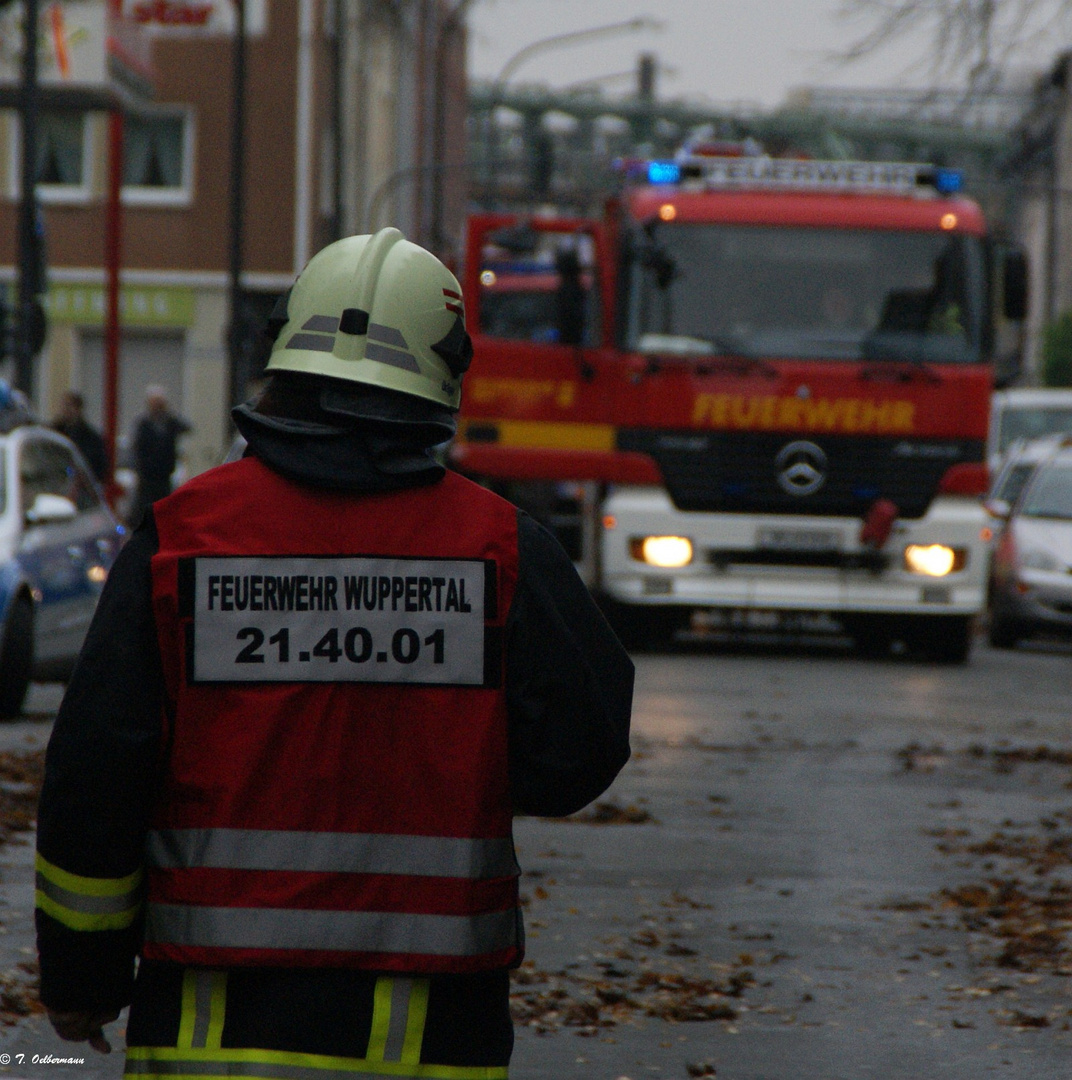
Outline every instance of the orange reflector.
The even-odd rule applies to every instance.
[[[664,221],[671,221],[675,219],[677,215],[677,207],[670,203],[667,203],[660,206],[658,213],[659,218]]]
[[[943,230],[951,230],[956,228],[958,221],[956,214],[952,213],[945,213],[940,220],[940,225]]]
[[[607,514],[603,518],[602,523],[605,530],[614,530],[617,526],[617,519],[612,515]]]

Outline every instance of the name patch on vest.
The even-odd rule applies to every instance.
[[[495,618],[496,565],[480,560],[416,559],[367,556],[355,557],[229,556],[186,559],[180,561],[180,609],[193,619],[188,651],[188,676],[192,682],[358,682],[489,686],[497,668],[490,646],[494,628],[485,628],[485,618]]]

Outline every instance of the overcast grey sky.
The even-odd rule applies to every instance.
[[[718,103],[750,101],[768,109],[781,103],[789,89],[804,85],[849,86],[936,85],[931,72],[919,65],[922,41],[907,42],[869,60],[847,67],[829,63],[824,54],[856,38],[860,27],[837,18],[838,0],[476,0],[470,12],[470,73],[476,77],[494,77],[517,50],[540,38],[648,15],[665,21],[665,29],[617,36],[599,41],[559,48],[518,68],[513,82],[542,82],[555,87],[631,71],[640,52],[652,50],[671,71],[660,78],[659,96],[701,98]],[[1033,59],[1045,67],[1061,45],[1044,46]],[[619,94],[629,86],[626,80],[607,81],[606,92]]]

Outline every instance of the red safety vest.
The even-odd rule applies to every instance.
[[[510,504],[453,473],[431,486],[360,498],[299,487],[249,457],[202,474],[154,506],[160,548],[152,563],[154,609],[164,669],[170,743],[165,783],[149,836],[145,956],[194,965],[338,966],[426,973],[479,971],[519,963],[523,945],[511,824],[502,642],[517,575],[516,511]]]

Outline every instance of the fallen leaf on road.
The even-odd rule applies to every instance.
[[[0,843],[8,840],[12,833],[31,830],[35,823],[38,800],[43,779],[45,750],[28,752],[0,752]]]
[[[590,809],[561,820],[578,823],[604,825],[658,823],[647,810],[632,804],[625,807],[611,801],[598,802]]]

